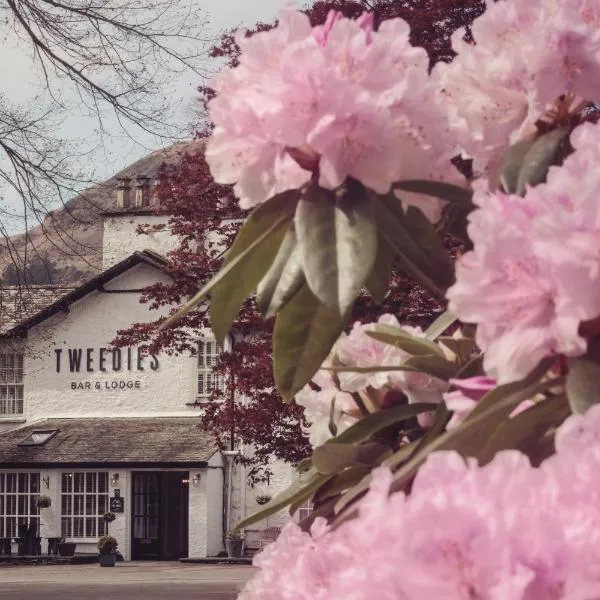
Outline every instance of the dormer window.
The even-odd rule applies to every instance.
[[[30,434],[17,445],[21,446],[42,446],[52,438],[59,431],[55,429],[53,430],[35,430],[29,433]]]
[[[21,353],[8,353],[4,352],[0,354],[0,417],[4,416],[23,415],[24,383],[24,355]]]

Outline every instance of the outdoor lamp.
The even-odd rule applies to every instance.
[[[111,486],[114,487],[116,487],[119,483],[119,475],[118,473],[114,473],[112,476],[111,482]]]
[[[196,487],[200,485],[201,477],[200,473],[197,473],[193,476],[192,480],[192,484]]]

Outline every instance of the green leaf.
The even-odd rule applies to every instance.
[[[304,277],[299,247],[294,229],[290,228],[285,235],[278,252],[270,268],[258,285],[257,292],[257,306],[265,318],[269,318],[275,315],[290,299],[303,283]]]
[[[486,374],[483,368],[483,362],[484,358],[482,354],[479,355],[475,356],[468,361],[461,367],[456,376],[457,379],[464,379],[477,376],[482,376]]]
[[[439,270],[439,266],[410,234],[400,200],[393,195],[376,196],[372,202],[377,214],[377,224],[380,234],[394,252],[399,265],[407,274],[419,281],[435,294],[440,297],[444,297],[445,290],[450,284],[454,276],[453,270],[446,272]]]
[[[322,305],[309,289],[305,282],[292,298],[278,314],[275,323],[273,338],[273,354],[275,382],[282,397],[289,401],[309,381],[327,357],[333,345],[343,331],[346,320],[341,318],[338,314]]]
[[[376,226],[372,206],[361,184],[351,182],[341,193],[336,196],[314,185],[307,188],[299,202],[295,218],[295,223],[306,281],[314,295],[329,309],[343,315],[348,311],[374,266],[378,246]]]
[[[486,444],[478,459],[482,465],[492,460],[497,452],[508,449],[515,449],[529,455],[530,450],[537,450],[539,440],[543,438],[548,431],[559,426],[571,413],[567,399],[565,394],[558,394],[537,403],[523,412],[501,423]]]
[[[517,143],[511,146],[504,155],[500,170],[500,182],[505,193],[510,194],[515,194],[517,190],[518,184],[519,174],[522,168],[527,154],[535,142],[536,138],[528,138]]]
[[[438,378],[445,381],[456,376],[459,369],[459,365],[453,363],[438,355],[433,355],[429,356],[413,356],[402,365],[413,370],[422,372]]]
[[[280,213],[269,225],[251,240],[246,240],[245,248],[240,248],[210,281],[183,307],[161,325],[160,330],[168,329],[202,302],[208,294],[221,284],[226,287],[231,286],[235,288],[238,284],[237,278],[240,270],[244,268],[245,264],[250,263],[251,271],[256,277],[256,270],[264,272],[270,263],[263,264],[255,259],[255,254],[266,244],[267,250],[260,255],[272,255],[278,242],[282,242],[280,235],[284,232],[287,225],[291,220],[291,214]],[[229,326],[226,326],[224,332],[221,326],[221,337],[217,336],[221,340],[227,333]],[[213,324],[213,331],[216,331]]]
[[[295,502],[303,502],[312,497],[313,493],[327,481],[330,477],[322,474],[312,469],[301,478],[281,493],[276,496],[268,503],[252,514],[238,522],[235,527],[236,530],[243,529],[268,517],[276,513],[283,508]]]
[[[551,131],[537,138],[525,156],[523,166],[519,173],[516,189],[516,194],[522,196],[525,194],[526,186],[534,186],[546,181],[547,174],[550,167],[554,164],[556,164],[556,160],[561,151],[561,146],[569,134],[569,128],[563,127]]]
[[[594,404],[600,402],[600,341],[597,337],[589,342],[587,351],[583,356],[575,358],[570,358],[568,362],[569,372],[567,377],[566,388],[568,399],[571,409],[575,413],[583,413]]]
[[[392,275],[392,270],[394,258],[394,252],[389,246],[383,237],[379,235],[378,242],[378,248],[375,263],[364,285],[375,301],[379,304],[383,303],[388,290]]]
[[[470,189],[443,182],[431,180],[406,180],[393,183],[394,190],[395,189],[432,196],[452,203],[456,203],[464,206],[470,209],[474,208],[472,201],[473,191]]]
[[[348,467],[353,466],[357,456],[358,447],[354,444],[342,443],[325,444],[314,449],[312,457],[313,464],[317,471],[326,475],[333,475],[343,470]]]
[[[230,269],[228,278],[223,278],[213,285],[210,309],[211,327],[218,341],[223,341],[244,301],[256,288],[275,259],[293,217],[299,194],[297,189],[279,195],[261,205],[252,212],[242,227],[233,245],[227,253],[221,271],[236,263],[235,267]],[[262,238],[267,234],[259,245],[255,245],[255,241]],[[249,247],[253,247],[253,252],[247,252]]]
[[[460,363],[462,363],[468,360],[475,346],[475,341],[471,338],[438,337],[438,341],[442,344],[457,356]]]
[[[323,484],[317,491],[314,496],[314,501],[319,502],[338,495],[344,492],[352,487],[362,480],[366,476],[370,474],[371,470],[371,466],[357,466],[346,470],[338,474]]]
[[[452,284],[455,278],[454,263],[449,253],[446,249],[440,237],[431,223],[420,209],[414,206],[408,206],[405,215],[405,223],[412,236],[426,253],[439,271],[440,276],[444,275],[444,284],[447,286]]]
[[[445,311],[439,316],[436,319],[427,329],[425,332],[425,338],[434,341],[441,335],[456,321],[456,317],[453,316],[449,311]]]
[[[421,413],[436,410],[437,405],[432,403],[415,403],[398,406],[390,407],[372,414],[360,420],[344,431],[334,439],[326,443],[323,448],[338,444],[359,443],[369,439],[381,430],[414,417]]]
[[[426,355],[436,355],[443,356],[437,345],[433,342],[424,337],[414,336],[405,330],[401,328],[383,324],[376,324],[374,330],[365,332],[369,337],[401,349],[410,354],[415,356]]]
[[[544,376],[552,363],[552,359],[546,359],[527,377],[522,381],[497,387],[485,396],[460,425],[429,443],[408,462],[395,473],[392,489],[396,491],[403,489],[412,479],[418,469],[423,463],[431,452],[442,450],[455,450],[463,456],[478,456],[483,450],[487,442],[500,423],[504,422],[517,405],[541,392],[555,386],[560,382],[554,381],[540,383],[540,378]]]

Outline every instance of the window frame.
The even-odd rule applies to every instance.
[[[0,537],[17,539],[19,531],[18,531],[21,520],[26,519],[27,528],[31,525],[32,521],[36,524],[37,535],[39,536],[40,526],[40,512],[35,500],[41,494],[41,473],[38,471],[2,471],[0,474]],[[14,497],[14,513],[8,513],[9,501],[9,497]],[[26,491],[22,491],[20,481],[23,476],[27,477]],[[14,489],[9,490],[8,476],[14,476]],[[14,518],[14,531],[7,523],[10,518]],[[32,486],[32,479],[38,482],[34,489]],[[27,507],[27,511],[19,510],[23,504]],[[9,531],[13,532],[8,536]],[[24,500],[20,501],[21,498],[25,498]]]
[[[0,351],[0,419],[5,418],[12,418],[24,415],[25,377],[24,367],[25,359],[24,352],[20,351],[4,349]],[[12,402],[12,410],[8,409]]]
[[[210,400],[212,393],[215,389],[222,389],[224,386],[223,376],[214,374],[213,370],[218,364],[220,356],[226,349],[227,343],[220,345],[213,336],[206,336],[199,339],[197,343],[197,355],[196,359],[197,381],[196,395],[199,400],[206,401]],[[214,344],[216,352],[205,353],[201,349]],[[215,361],[207,365],[207,358]],[[201,378],[204,378],[205,383],[201,383]],[[216,381],[216,387],[213,386]]]
[[[102,470],[80,470],[60,471],[60,512],[61,536],[69,540],[96,541],[101,537],[108,534],[108,525],[102,517],[109,510],[110,502],[109,498],[110,494],[109,472]],[[93,504],[95,508],[88,510],[88,498],[94,498]],[[76,481],[82,477],[82,490],[76,489]],[[93,533],[88,535],[88,522],[94,523]],[[88,490],[88,480],[91,475],[93,481],[92,490]],[[70,477],[70,489],[65,489],[66,477]],[[100,492],[100,475],[104,480],[104,489]],[[76,526],[76,520],[81,519],[81,527]],[[79,532],[83,535],[73,535]],[[103,497],[102,502],[99,497]]]

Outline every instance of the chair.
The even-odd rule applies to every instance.
[[[281,527],[269,527],[262,531],[262,537],[260,540],[260,549],[262,550],[264,546],[276,540],[281,532]]]

